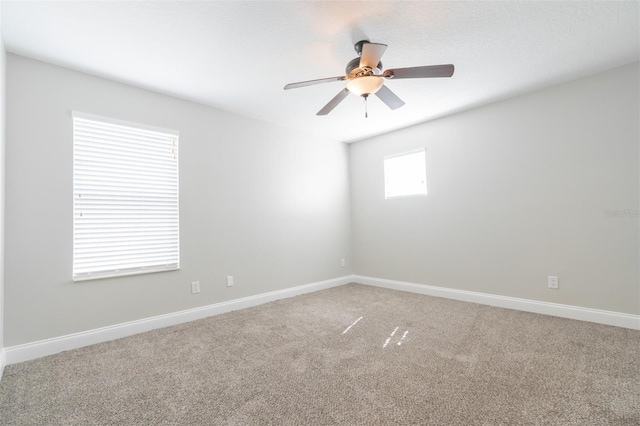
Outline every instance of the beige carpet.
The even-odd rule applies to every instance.
[[[0,385],[0,424],[5,425],[311,425],[388,425],[392,424],[477,425],[519,424],[578,425],[640,425],[640,332],[636,331],[352,284],[101,344],[7,367]]]

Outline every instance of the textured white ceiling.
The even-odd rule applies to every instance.
[[[637,61],[640,53],[639,1],[448,2],[422,1],[347,2],[211,1],[26,2],[2,1],[2,33],[7,51],[134,85],[335,140],[352,141],[401,128],[461,110]],[[343,81],[285,91],[282,86],[291,82],[343,75],[346,63],[356,57],[352,44],[362,39],[389,45],[382,61],[385,68],[453,63],[457,70],[452,78],[387,81],[387,86],[406,102],[405,106],[392,112],[374,96],[369,101],[369,119],[365,119],[362,99],[351,95],[327,116],[319,117],[314,114],[345,86]]]

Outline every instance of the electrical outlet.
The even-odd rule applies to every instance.
[[[559,281],[557,276],[548,276],[548,288],[553,289],[558,289],[559,285]]]
[[[346,265],[346,261],[343,257],[341,260],[341,267],[345,267]]]
[[[226,279],[227,287],[232,287],[234,284],[234,280],[233,276],[227,276]]]
[[[192,294],[195,294],[200,292],[200,285],[199,281],[195,281],[191,283],[191,290]]]

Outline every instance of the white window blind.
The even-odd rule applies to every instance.
[[[74,281],[98,278],[179,269],[178,132],[122,122],[75,112],[73,116],[74,135],[73,276]]]
[[[426,154],[424,148],[417,151],[385,157],[384,162],[385,186],[385,198],[389,198],[413,196],[427,195],[426,178]]]

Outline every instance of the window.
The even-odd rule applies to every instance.
[[[178,132],[123,122],[73,112],[74,173],[73,232],[73,281],[179,269]]]
[[[427,195],[426,180],[426,156],[424,148],[419,150],[385,157],[384,162],[385,188],[385,198],[389,198],[413,196]]]

